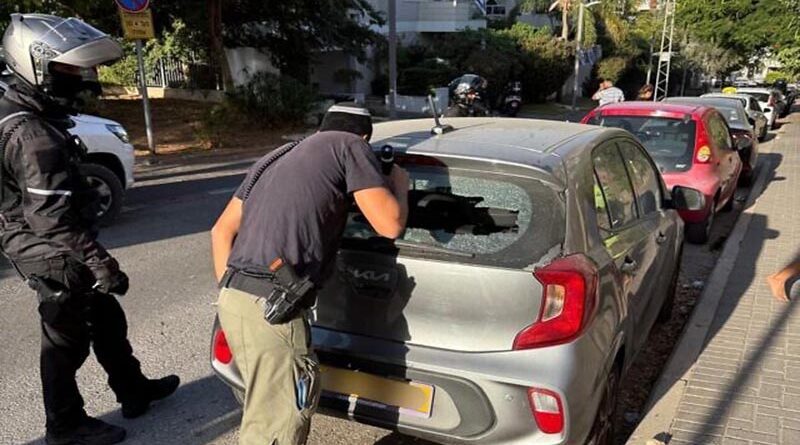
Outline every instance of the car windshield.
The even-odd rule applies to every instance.
[[[691,167],[694,152],[696,129],[696,121],[662,117],[640,116],[595,116],[588,122],[591,124],[624,129],[635,135],[643,144],[662,172],[688,171]]]
[[[746,117],[743,112],[740,108],[732,107],[728,107],[716,105],[711,105],[716,109],[722,114],[730,128],[745,129],[750,129],[749,124]]]
[[[563,240],[564,220],[563,208],[555,192],[542,182],[517,175],[498,173],[497,168],[488,163],[483,166],[457,167],[427,156],[403,156],[399,161],[409,172],[411,183],[409,195],[409,215],[407,228],[403,235],[394,243],[378,236],[356,208],[350,213],[344,236],[343,247],[372,250],[400,250],[404,256],[442,258],[454,261],[523,268],[534,263],[550,249]],[[433,159],[438,165],[430,165]]]
[[[664,102],[712,107],[721,113],[730,128],[743,129],[751,129],[743,107],[737,106],[740,102],[735,98],[707,97],[702,98],[668,98]]]

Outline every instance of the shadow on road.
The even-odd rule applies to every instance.
[[[168,444],[173,445],[197,445],[210,443],[239,426],[241,411],[231,395],[227,387],[213,375],[181,386],[174,395],[169,398],[154,404],[149,412],[141,418],[133,420],[124,420],[119,409],[104,414],[98,417],[107,422],[124,427],[128,433],[125,444],[138,445]],[[45,442],[43,437],[23,445],[41,445]]]

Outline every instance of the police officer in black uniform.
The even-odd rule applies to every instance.
[[[80,93],[97,82],[96,65],[113,62],[122,55],[120,47],[105,34],[79,20],[36,14],[14,14],[2,40],[6,63],[15,76],[14,83],[0,101],[0,139],[2,183],[0,189],[0,244],[3,252],[20,274],[37,293],[42,332],[41,375],[46,416],[46,442],[51,445],[80,444],[112,444],[124,440],[126,430],[87,416],[75,377],[92,347],[99,362],[109,376],[108,383],[122,405],[122,415],[127,418],[141,416],[153,401],[172,394],[180,383],[175,375],[156,380],[145,379],[127,338],[127,323],[122,309],[112,294],[124,295],[128,288],[128,279],[117,262],[95,239],[96,234],[88,217],[95,214],[91,204],[92,193],[75,169],[82,153],[80,142],[65,132],[72,124],[69,116],[77,111]]]

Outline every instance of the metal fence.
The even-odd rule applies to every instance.
[[[148,87],[176,88],[203,89],[213,89],[220,90],[222,87],[218,72],[213,66],[207,63],[196,62],[186,63],[176,59],[161,58],[154,66],[148,68],[146,74],[146,82]],[[139,80],[137,71],[137,84]]]

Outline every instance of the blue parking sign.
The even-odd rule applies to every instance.
[[[147,9],[149,5],[149,0],[115,0],[116,4],[123,10],[127,12],[136,13],[141,12]]]

